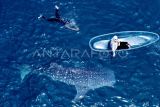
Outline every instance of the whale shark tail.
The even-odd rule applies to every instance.
[[[73,101],[76,101],[74,102],[81,100],[83,97],[84,99],[85,94],[89,91],[87,90],[90,90],[90,88],[85,86],[84,87],[82,86],[76,86],[77,93]]]

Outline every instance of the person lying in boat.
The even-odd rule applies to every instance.
[[[115,57],[116,54],[115,53],[116,50],[125,49],[129,49],[131,47],[129,43],[127,42],[119,41],[117,36],[116,35],[114,36],[113,37],[110,41],[109,44],[111,49],[113,53],[113,57]]]
[[[61,17],[59,13],[59,8],[56,4],[55,6],[55,17],[52,17],[48,18],[42,15],[39,16],[38,19],[43,19],[49,22],[56,22],[62,25],[71,30],[78,31],[79,31],[79,28],[75,25],[76,24],[72,22],[64,19],[62,18]]]

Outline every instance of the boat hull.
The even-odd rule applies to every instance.
[[[89,45],[92,50],[94,51],[105,52],[112,51],[108,48],[109,42],[114,35],[117,35],[120,41],[128,42],[131,46],[129,49],[125,49],[117,50],[118,51],[131,50],[147,46],[153,43],[154,43],[159,40],[159,35],[156,33],[144,31],[124,31],[120,32],[117,32],[105,34],[94,37],[89,41]]]

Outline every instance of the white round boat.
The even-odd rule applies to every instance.
[[[119,41],[126,42],[127,42],[132,46],[128,49],[124,49],[118,50],[116,51],[130,50],[139,48],[150,45],[150,44],[154,43],[159,40],[159,35],[156,33],[145,31],[124,31],[120,32],[117,32],[105,34],[94,37],[89,41],[89,45],[92,50],[100,52],[107,52],[112,51],[108,48],[109,42],[114,35],[117,35],[119,39]]]

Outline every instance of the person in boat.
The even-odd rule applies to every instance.
[[[42,15],[39,16],[38,19],[43,19],[49,22],[56,22],[62,25],[71,30],[78,31],[79,31],[79,28],[75,25],[76,24],[71,22],[71,21],[66,20],[62,18],[61,17],[59,13],[59,8],[56,4],[55,7],[55,17],[52,17],[48,18]]]
[[[132,46],[127,42],[121,41],[119,41],[117,36],[116,35],[114,36],[113,37],[110,41],[109,43],[110,47],[110,49],[111,49],[113,53],[113,57],[115,57],[116,54],[115,53],[116,50],[124,49],[128,49]]]

